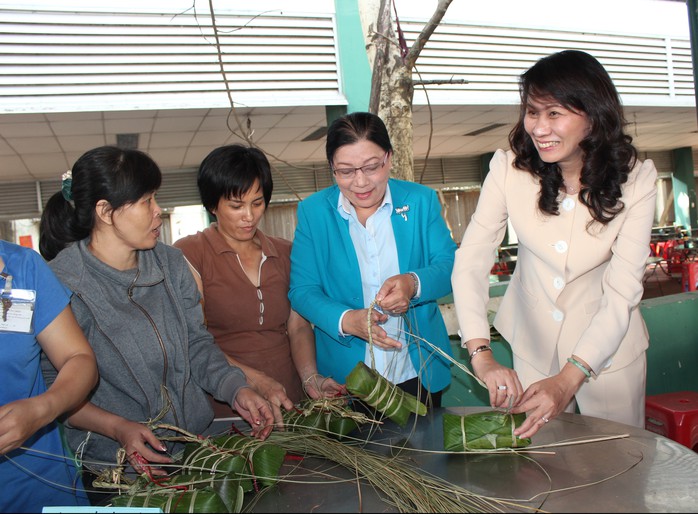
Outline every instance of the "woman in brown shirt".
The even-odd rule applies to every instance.
[[[240,145],[227,145],[213,150],[202,162],[198,171],[197,182],[203,206],[218,220],[202,231],[178,240],[174,245],[182,250],[191,266],[203,298],[202,302],[207,326],[230,363],[241,368],[252,386],[273,405],[276,423],[282,423],[281,407],[288,410],[307,396],[315,399],[346,393],[345,388],[332,379],[320,376],[317,372],[314,337],[311,324],[291,309],[288,297],[291,241],[267,236],[257,228],[271,197],[273,186],[269,162],[261,151]],[[217,417],[234,415],[232,410],[226,405],[213,402]]]

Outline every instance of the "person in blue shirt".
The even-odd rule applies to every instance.
[[[39,254],[31,249],[0,240],[0,287],[3,291],[3,313],[0,319],[0,376],[3,384],[0,388],[0,500],[0,512],[40,512],[44,506],[89,505],[74,465],[63,446],[56,418],[80,406],[96,383],[98,378],[95,356],[70,308],[70,293],[58,280]],[[42,351],[59,371],[55,382],[47,389],[41,371],[40,362]]]
[[[355,112],[339,118],[328,127],[326,153],[336,184],[312,195],[298,204],[298,221],[291,254],[290,300],[292,308],[315,325],[318,372],[342,383],[360,360],[405,391],[439,407],[443,389],[451,383],[450,362],[427,343],[436,346],[449,356],[451,352],[448,334],[436,300],[451,293],[450,279],[456,246],[441,213],[441,205],[434,190],[420,184],[390,178],[393,150],[386,127],[381,118],[369,112]],[[372,309],[371,332],[373,347],[369,346],[368,311],[374,301],[376,308]]]

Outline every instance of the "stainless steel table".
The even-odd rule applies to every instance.
[[[386,452],[385,442],[398,448],[422,470],[440,477],[471,492],[493,497],[510,499],[518,505],[554,512],[698,512],[698,454],[674,441],[645,430],[596,418],[573,414],[562,414],[543,427],[532,439],[531,447],[628,434],[628,437],[573,445],[569,444],[541,450],[550,454],[487,454],[477,453],[457,454],[443,453],[442,415],[444,411],[461,415],[488,409],[478,407],[440,408],[413,423],[414,416],[403,429],[388,421],[365,447],[371,451]],[[281,473],[285,480],[265,492],[250,508],[250,512],[397,512],[367,484],[357,484],[351,472],[323,459],[312,458],[283,465]],[[216,421],[210,432],[221,431],[230,422]],[[326,472],[325,477],[312,471]],[[434,453],[414,450],[434,450]],[[341,483],[335,477],[347,479]]]

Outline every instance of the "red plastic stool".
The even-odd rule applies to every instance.
[[[645,429],[657,433],[673,440],[695,451],[698,449],[698,392],[690,391],[683,391],[646,396]]]
[[[696,291],[698,288],[698,261],[692,261],[690,262],[684,262],[682,265],[682,290],[685,292],[692,291]]]

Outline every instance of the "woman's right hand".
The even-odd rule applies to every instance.
[[[518,404],[522,397],[524,390],[516,372],[512,369],[497,362],[491,350],[477,352],[471,359],[471,366],[475,374],[487,387],[489,393],[490,405],[494,408],[509,408]],[[483,339],[468,341],[466,348],[470,354],[476,349],[482,346],[490,347],[490,341]]]
[[[398,341],[389,337],[387,332],[380,326],[388,320],[388,315],[372,308],[371,317],[371,333],[369,337],[368,323],[367,319],[368,315],[368,309],[355,309],[347,312],[342,319],[342,331],[346,334],[354,335],[368,342],[370,337],[372,337],[372,342],[378,347],[385,350],[394,349],[400,349],[403,345]]]
[[[19,447],[38,430],[51,421],[47,405],[41,400],[41,396],[24,399],[14,401],[0,407],[0,455],[6,454]]]
[[[127,420],[122,418],[115,431],[115,438],[125,450],[127,460],[133,467],[137,473],[148,473],[154,475],[166,475],[168,472],[161,468],[149,466],[149,463],[167,464],[172,462],[172,459],[166,455],[159,453],[166,451],[166,447],[153,433],[148,427],[140,423]]]

